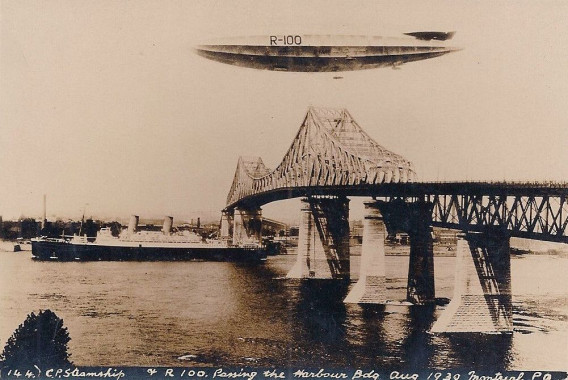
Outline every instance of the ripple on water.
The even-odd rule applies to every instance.
[[[6,255],[1,271],[10,296],[2,297],[3,309],[0,318],[0,329],[4,342],[30,311],[51,307],[64,319],[72,339],[70,343],[74,362],[79,365],[128,365],[265,366],[316,365],[352,367],[356,365],[383,366],[464,367],[475,368],[490,363],[505,369],[525,369],[543,360],[551,370],[563,367],[567,352],[568,308],[565,283],[565,262],[544,257],[512,259],[515,334],[509,339],[463,339],[427,333],[432,323],[444,309],[438,307],[430,310],[410,307],[345,305],[342,301],[349,288],[283,278],[297,256],[287,255],[271,258],[261,267],[246,267],[225,263],[138,263],[134,262],[50,263],[35,262],[16,255]],[[387,256],[387,299],[402,300],[406,297],[407,257]],[[436,294],[441,297],[452,297],[453,288],[454,258],[436,258]],[[527,285],[542,273],[551,273],[551,279],[543,279],[534,286]]]

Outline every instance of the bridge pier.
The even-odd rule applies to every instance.
[[[301,199],[301,210],[297,254],[296,262],[292,268],[287,274],[287,278],[309,278],[309,268],[310,264],[314,264],[310,261],[311,256],[316,256],[316,251],[320,252],[318,256],[322,256],[323,248],[319,239],[315,238],[314,224],[310,206],[307,198]]]
[[[383,217],[379,210],[379,205],[377,201],[371,201],[369,202],[364,202],[365,212],[363,223],[363,234],[361,260],[359,279],[347,296],[344,301],[346,303],[360,303],[381,304],[386,302],[385,287],[385,248],[384,244],[386,233]]]
[[[349,254],[349,224],[348,220],[349,208],[349,200],[345,197],[310,197],[302,199],[299,237],[296,263],[287,275],[287,278],[347,279],[350,275]]]
[[[247,209],[235,208],[233,218],[233,230],[232,241],[233,245],[254,244],[261,244],[261,239],[262,215],[262,211],[260,208],[252,209]]]
[[[423,305],[435,303],[435,291],[434,268],[432,226],[432,205],[424,202],[416,202],[409,205],[409,210],[410,218],[409,223],[410,227],[408,231],[410,244],[409,270],[408,274],[407,295],[407,300],[417,305]]]
[[[456,258],[456,268],[454,296],[444,312],[432,328],[432,332],[464,332],[509,333],[513,331],[512,314],[512,300],[510,266],[509,237],[504,233],[491,234],[475,233],[467,233],[458,239]]]
[[[421,201],[407,202],[401,199],[396,199],[389,201],[379,201],[378,203],[385,220],[386,225],[389,232],[403,231],[409,235],[410,245],[410,251],[407,290],[407,300],[417,305],[431,304],[435,302],[433,247],[431,226],[432,222],[432,203]]]
[[[220,230],[220,236],[221,240],[231,240],[232,236],[234,219],[234,210],[230,211],[222,211]]]

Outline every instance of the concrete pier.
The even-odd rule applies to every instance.
[[[320,261],[325,260],[325,266],[317,265],[319,271],[319,275],[329,279],[331,276],[321,241],[316,230],[310,205],[307,198],[301,199],[301,210],[297,254],[296,262],[292,268],[287,274],[287,278],[310,278],[311,273],[315,278],[315,261]],[[310,267],[312,270],[310,273]]]
[[[389,232],[394,233],[400,231],[407,233],[409,237],[410,247],[409,267],[407,289],[407,300],[417,305],[433,304],[435,300],[434,273],[433,248],[433,242],[431,226],[432,222],[432,212],[433,204],[422,200],[414,201],[407,201],[403,199],[394,199],[387,201],[377,201]]]
[[[380,212],[376,201],[364,202],[365,212],[363,223],[363,235],[361,259],[359,279],[347,296],[343,302],[347,303],[381,304],[386,302],[385,287],[385,248],[384,244],[386,233],[383,217]]]
[[[232,242],[234,245],[253,244],[261,244],[262,211],[260,208],[248,210],[249,209],[241,209],[237,208],[234,210],[233,225],[233,237]]]
[[[231,240],[232,238],[233,227],[234,211],[222,211],[220,230],[220,238],[223,240]]]
[[[409,204],[409,223],[410,227],[408,231],[410,243],[410,253],[407,292],[407,300],[417,305],[423,305],[435,303],[434,261],[433,256],[433,243],[431,223],[432,205],[424,202],[416,202]]]
[[[329,279],[349,278],[350,269],[349,264],[349,226],[348,222],[349,200],[344,197],[333,197],[329,198],[302,198],[299,238],[298,245],[298,256],[295,264],[288,274],[287,278],[306,278]]]
[[[456,265],[454,295],[446,309],[432,328],[432,332],[458,332],[511,333],[513,328],[512,317],[512,301],[510,267],[509,237],[504,234],[493,234],[469,233],[463,235],[458,239],[456,257]]]

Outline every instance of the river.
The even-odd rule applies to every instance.
[[[342,301],[349,289],[332,281],[302,281],[283,278],[297,257],[293,254],[270,257],[265,264],[252,266],[232,263],[207,262],[38,262],[31,260],[29,252],[0,252],[0,341],[2,345],[31,311],[50,309],[63,319],[71,337],[69,348],[74,364],[93,366],[234,366],[277,367],[300,366],[408,368],[493,368],[513,370],[566,370],[568,361],[568,257],[559,255],[531,255],[513,256],[511,265],[515,332],[512,336],[465,334],[459,335],[429,334],[428,330],[444,307],[370,306],[346,305]],[[387,298],[400,301],[405,297],[408,256],[387,256]],[[435,257],[436,293],[438,297],[452,297],[455,257]],[[352,256],[352,278],[357,277],[360,256]]]

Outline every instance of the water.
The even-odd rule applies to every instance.
[[[328,281],[310,282],[283,278],[294,262],[296,255],[271,256],[264,265],[250,266],[232,263],[202,262],[79,262],[65,263],[32,261],[28,253],[0,252],[0,341],[2,346],[30,311],[49,308],[63,318],[72,339],[69,346],[75,365],[126,366],[256,366],[397,367],[478,368],[567,370],[568,344],[568,293],[567,288],[568,258],[550,255],[528,255],[512,258],[515,333],[511,336],[480,335],[468,334],[464,337],[426,333],[443,308],[345,305],[342,301],[348,291],[348,287]],[[399,301],[405,298],[408,256],[388,256],[386,260],[388,282],[387,297]],[[435,257],[436,296],[452,298],[454,257]],[[353,278],[358,274],[359,256],[352,256]]]

